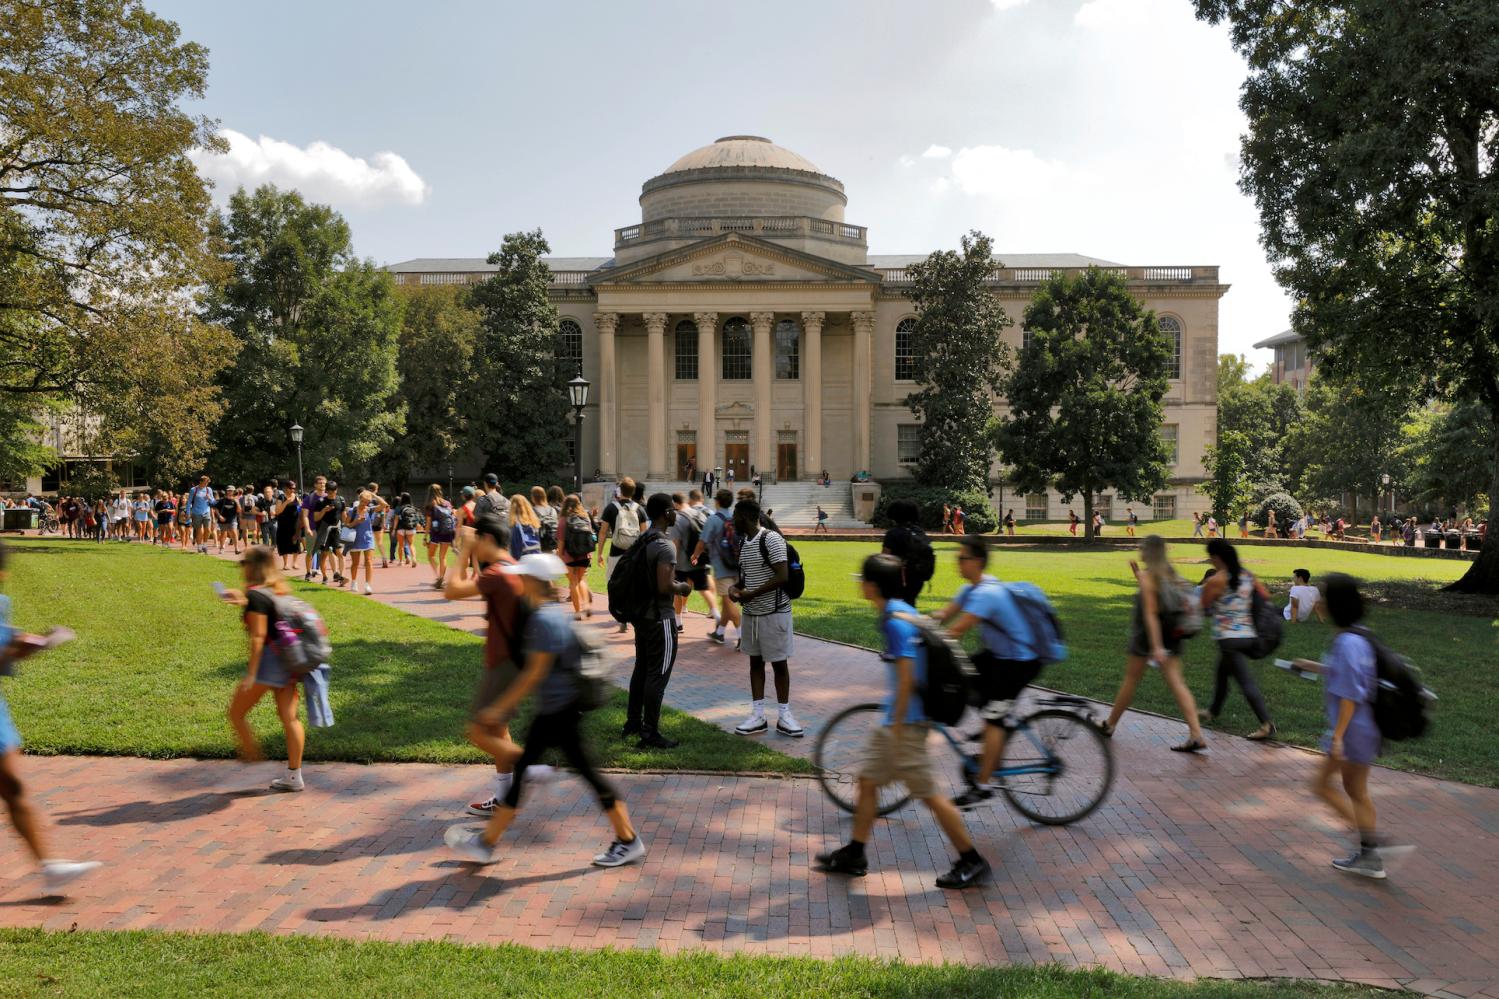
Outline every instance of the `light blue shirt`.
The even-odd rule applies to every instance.
[[[885,646],[881,658],[887,667],[887,691],[882,703],[884,707],[884,722],[887,726],[893,722],[893,712],[900,676],[895,663],[901,659],[909,659],[912,663],[914,688],[909,695],[905,723],[917,723],[925,721],[924,707],[918,692],[924,683],[926,668],[925,648],[921,641],[919,629],[914,623],[896,618],[896,614],[917,615],[915,608],[902,600],[890,600],[886,604],[880,623]]]
[[[194,516],[208,516],[210,505],[214,498],[214,491],[209,487],[194,487],[190,493],[190,513]]]
[[[737,571],[730,568],[722,562],[718,542],[724,536],[727,518],[731,516],[727,511],[718,510],[709,515],[701,532],[700,539],[708,553],[714,576],[718,578],[737,578]]]
[[[952,599],[965,611],[981,619],[980,634],[985,648],[996,658],[1017,661],[1031,661],[1040,657],[1034,646],[1036,640],[1028,623],[1017,606],[1014,598],[997,578],[985,574],[978,583],[961,587]]]

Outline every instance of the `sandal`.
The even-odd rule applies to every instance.
[[[1272,722],[1246,737],[1249,741],[1263,742],[1273,739],[1277,736],[1278,732],[1277,726]]]
[[[1190,740],[1189,741],[1169,747],[1170,751],[1182,753],[1197,753],[1206,751],[1207,746],[1204,740]]]

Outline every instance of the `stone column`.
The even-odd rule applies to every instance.
[[[773,468],[774,454],[772,407],[773,363],[771,332],[774,321],[774,312],[755,312],[750,315],[753,332],[752,376],[755,400],[752,429],[754,439],[751,451],[756,471],[763,476],[770,476]]]
[[[597,392],[599,448],[598,466],[604,478],[613,479],[618,473],[616,450],[616,428],[617,424],[615,335],[619,321],[618,313],[596,313],[594,319],[598,335],[599,370]]]
[[[854,328],[852,441],[855,472],[869,469],[871,450],[871,396],[872,374],[871,344],[875,316],[875,312],[852,312],[851,319]]]
[[[716,447],[716,385],[718,377],[718,368],[715,348],[718,313],[703,312],[694,314],[698,332],[698,371],[699,401],[697,451],[697,462],[700,481],[702,472],[718,466]],[[712,509],[712,497],[707,497],[709,508]]]
[[[658,483],[669,478],[666,451],[667,415],[665,398],[664,371],[665,358],[664,347],[664,334],[667,317],[666,313],[644,313],[642,317],[648,332],[648,478]]]
[[[813,476],[819,475],[823,467],[822,438],[821,332],[825,317],[824,312],[803,312],[801,316],[803,331],[801,379],[803,384],[803,422],[804,448],[802,454],[803,471]]]

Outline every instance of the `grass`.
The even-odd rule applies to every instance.
[[[212,758],[232,756],[233,744],[224,712],[234,685],[245,673],[245,641],[238,610],[217,600],[210,587],[215,580],[237,586],[238,568],[231,562],[138,545],[29,540],[14,542],[7,589],[14,600],[17,626],[37,631],[58,623],[74,628],[79,638],[61,650],[31,658],[4,691],[31,752]],[[345,592],[296,581],[292,586],[325,616],[335,645],[331,695],[337,725],[308,733],[309,760],[475,762],[487,759],[464,740],[463,732],[482,665],[482,639]],[[621,690],[610,705],[589,715],[586,725],[601,765],[626,768],[802,773],[810,769],[806,762],[740,738],[671,708],[663,712],[662,731],[683,743],[674,751],[637,750],[619,738],[627,697]],[[269,754],[284,753],[284,745],[269,697],[250,717]]]
[[[1390,994],[1369,988],[1317,982],[1168,981],[1057,967],[986,967],[906,965],[845,956],[834,961],[756,956],[719,956],[703,952],[667,955],[652,951],[535,950],[514,945],[480,947],[441,942],[400,943],[358,942],[327,938],[137,932],[62,933],[25,929],[0,931],[0,996],[135,997],[203,997],[254,995],[265,998],[341,994],[353,984],[366,995],[472,996],[478,994],[547,997],[595,995],[729,997],[769,995],[891,997],[1026,996],[1047,999],[1334,999]]]
[[[1383,762],[1399,768],[1499,787],[1499,757],[1493,750],[1492,723],[1499,710],[1499,637],[1493,600],[1442,594],[1436,588],[1467,570],[1468,562],[1387,557],[1356,551],[1247,545],[1239,550],[1247,568],[1267,581],[1283,602],[1293,568],[1308,568],[1316,578],[1332,571],[1348,572],[1364,580],[1375,602],[1368,623],[1388,644],[1412,658],[1440,698],[1431,732],[1421,741],[1388,744]],[[995,549],[989,570],[1002,578],[1033,580],[1053,598],[1066,633],[1071,658],[1047,669],[1040,682],[1050,687],[1111,702],[1122,674],[1134,588],[1127,549],[1088,548],[1064,551],[1008,546]],[[853,576],[874,545],[857,542],[822,542],[800,546],[808,574],[808,590],[794,611],[799,633],[874,648],[879,642],[873,611],[859,597]],[[1253,666],[1284,742],[1316,748],[1325,727],[1320,686],[1273,667],[1267,659]],[[1187,644],[1187,678],[1200,706],[1206,707],[1212,691],[1216,649],[1206,633]],[[1320,658],[1332,636],[1331,626],[1313,622],[1291,626],[1277,656]],[[933,611],[959,586],[953,543],[938,543],[938,572],[920,606]],[[1178,712],[1163,682],[1151,675],[1140,686],[1134,706],[1175,716]],[[1258,725],[1235,687],[1216,728],[1241,735]],[[1176,544],[1171,553],[1183,575],[1195,581],[1207,568],[1200,545]],[[881,682],[871,665],[870,688]]]

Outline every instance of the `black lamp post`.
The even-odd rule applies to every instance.
[[[453,497],[454,477],[454,472],[453,467],[450,461],[447,467],[448,478],[449,482],[449,489],[447,495],[450,499]]]
[[[583,411],[588,401],[590,384],[583,376],[580,368],[579,373],[567,383],[569,400],[574,410],[575,421],[574,430],[575,469],[574,492],[581,494],[582,468],[582,431]]]
[[[304,435],[304,428],[295,422],[289,429],[289,434],[292,442],[296,445],[297,453],[297,480],[299,489],[304,487],[302,460],[302,446]]]

